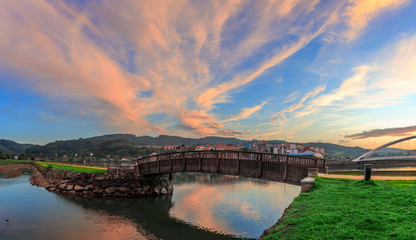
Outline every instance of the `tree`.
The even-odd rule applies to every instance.
[[[18,159],[21,160],[27,160],[27,158],[26,154],[22,153],[20,155],[19,153]]]

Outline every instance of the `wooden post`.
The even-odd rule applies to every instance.
[[[314,159],[315,163],[314,167],[317,168],[318,167],[318,163],[319,159]]]
[[[261,178],[262,174],[262,163],[264,154],[262,152],[260,155],[260,161],[258,163],[258,177]]]
[[[288,164],[289,158],[286,154],[285,158],[286,158],[284,169],[283,179],[285,182],[287,178]]]
[[[184,166],[183,171],[186,171],[186,156],[185,152],[183,152]]]
[[[159,155],[157,155],[157,163],[158,169],[158,173],[160,173],[160,166]]]
[[[238,175],[239,174],[240,162],[240,152],[238,152],[237,163],[237,169],[236,174]]]
[[[216,172],[219,172],[219,163],[220,153],[221,152],[217,151],[217,155],[216,166]]]
[[[173,153],[169,153],[169,158],[170,168],[170,172],[172,172],[172,156],[171,158],[172,154]]]
[[[369,181],[371,178],[371,164],[365,164],[364,167],[364,181]]]
[[[202,171],[202,161],[201,163],[202,159],[202,153],[200,150],[199,155],[199,163],[198,170],[201,171]]]

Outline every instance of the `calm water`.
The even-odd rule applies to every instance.
[[[62,196],[31,185],[29,181],[29,175],[23,175],[19,177],[10,179],[0,178],[0,239],[57,239],[61,240],[102,239],[199,239],[242,239],[258,238],[264,230],[274,224],[281,215],[284,210],[300,192],[300,187],[286,184],[243,179],[231,176],[203,174],[177,174],[175,179],[173,195],[155,198],[137,199],[107,198],[87,198]]]

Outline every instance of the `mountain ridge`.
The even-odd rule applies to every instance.
[[[57,140],[44,145],[22,144],[10,140],[0,139],[0,151],[13,154],[25,153],[30,156],[62,156],[66,154],[79,155],[85,156],[92,154],[98,157],[110,154],[121,155],[130,155],[134,156],[138,154],[149,154],[153,151],[161,152],[160,146],[177,145],[185,145],[189,146],[211,144],[220,144],[229,143],[235,145],[239,144],[245,146],[262,140],[243,140],[235,138],[230,138],[214,136],[209,136],[201,138],[187,138],[178,136],[160,135],[156,137],[148,136],[138,136],[131,134],[125,134],[118,133],[114,134],[109,134],[84,138],[65,140]],[[305,143],[297,143],[302,145],[323,147],[329,156],[349,156],[351,157],[358,156],[370,150],[360,147],[350,147],[331,143],[311,142]],[[397,153],[403,153],[407,151],[402,149],[394,148],[389,148],[381,151],[380,154],[388,154],[392,152]],[[282,140],[270,140],[269,142],[274,145],[286,142]]]

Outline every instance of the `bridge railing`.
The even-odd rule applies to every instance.
[[[218,151],[195,151],[168,153],[141,158],[137,160],[137,166],[139,174],[143,175],[169,173],[176,172],[200,172],[217,173],[264,179],[278,181],[285,181],[299,183],[301,179],[307,176],[308,168],[318,168],[318,172],[326,172],[326,160],[301,156],[295,156],[278,154],[251,152],[229,151]]]

